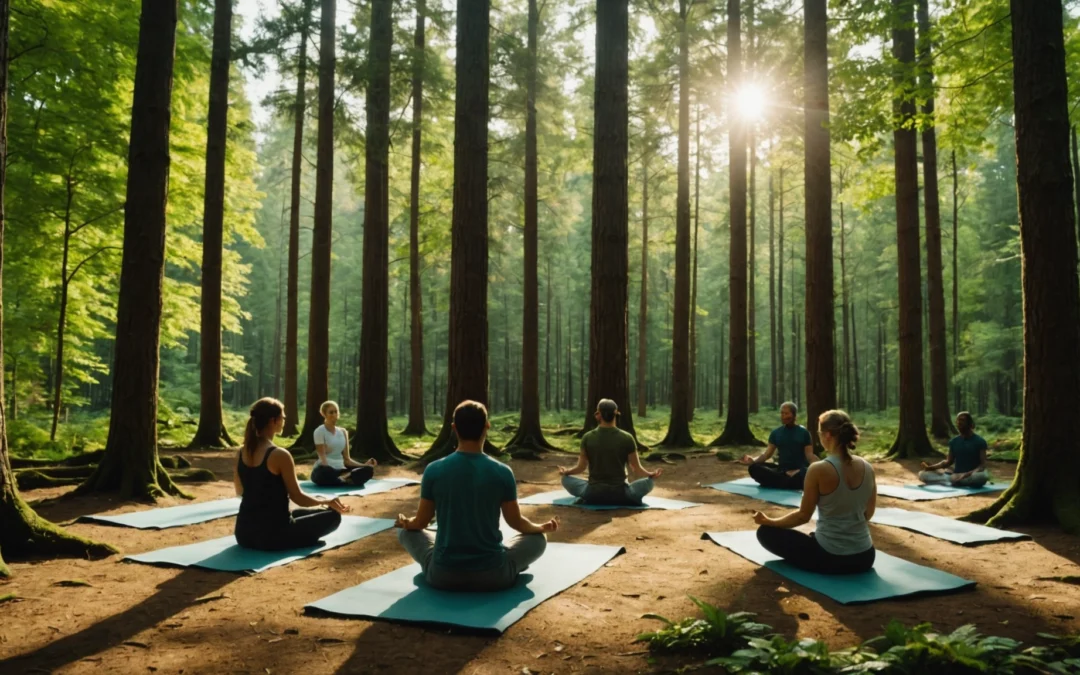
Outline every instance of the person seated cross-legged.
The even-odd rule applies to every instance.
[[[981,487],[988,482],[989,476],[986,470],[986,454],[989,446],[982,437],[974,433],[975,422],[970,412],[959,412],[955,420],[959,435],[951,439],[948,445],[948,456],[943,460],[934,464],[922,463],[923,470],[919,474],[919,479],[925,484],[941,484],[959,487]]]
[[[373,458],[362,464],[350,457],[348,436],[344,428],[337,426],[340,413],[337,403],[333,401],[326,401],[320,407],[320,413],[324,419],[324,424],[316,428],[313,437],[318,458],[311,473],[311,482],[323,487],[335,487],[347,485],[354,487],[362,487],[372,478],[377,461]]]
[[[643,498],[655,487],[653,480],[661,475],[662,469],[649,471],[642,468],[637,451],[637,443],[634,437],[616,426],[619,411],[616,403],[610,399],[601,399],[594,414],[599,425],[583,436],[577,465],[571,468],[559,467],[563,487],[567,492],[588,504],[623,506],[641,506]],[[638,479],[627,485],[625,469],[626,465]],[[576,476],[586,470],[590,473],[587,481]]]
[[[749,475],[763,487],[782,489],[802,490],[808,466],[818,460],[813,450],[813,441],[809,432],[805,427],[796,424],[797,406],[792,402],[786,402],[781,405],[780,414],[782,425],[771,432],[766,451],[758,456],[745,455],[738,461],[749,466]],[[777,452],[779,456],[776,463],[769,461]]]
[[[454,410],[452,427],[457,435],[458,447],[454,453],[427,466],[422,477],[420,503],[414,518],[399,515],[395,524],[399,529],[399,541],[422,569],[426,582],[437,589],[469,592],[498,591],[513,587],[520,573],[543,555],[547,544],[545,533],[557,531],[559,523],[557,517],[539,525],[522,516],[517,499],[516,480],[510,467],[482,453],[489,425],[485,406],[475,401],[464,401]],[[504,543],[500,525],[500,513],[509,526],[520,533]],[[426,530],[433,517],[437,517],[437,533]]]
[[[876,484],[873,469],[869,462],[851,454],[860,433],[847,414],[839,409],[822,413],[819,419],[819,437],[828,454],[824,460],[813,463],[807,472],[800,508],[780,518],[772,518],[760,512],[754,512],[754,521],[758,524],[757,539],[764,548],[796,567],[813,572],[828,574],[849,574],[865,572],[873,567],[876,556],[868,524],[876,510]],[[810,521],[816,509],[818,513],[816,531],[809,535],[794,529]]]
[[[285,420],[283,403],[271,398],[262,398],[252,405],[234,475],[234,488],[241,501],[234,531],[237,542],[241,547],[270,551],[286,550],[311,546],[340,526],[343,514],[351,509],[336,498],[321,499],[304,493],[299,486],[293,459],[288,451],[274,445],[274,436],[282,430]],[[297,508],[290,513],[289,500],[301,507],[325,506],[329,508]]]

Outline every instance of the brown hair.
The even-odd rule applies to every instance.
[[[855,449],[860,433],[846,411],[836,409],[824,412],[819,417],[819,432],[828,432],[836,438],[844,461],[850,462],[852,458],[850,451]]]
[[[243,451],[250,455],[254,453],[260,433],[269,424],[283,415],[285,406],[279,401],[270,397],[265,397],[252,404],[249,410],[249,417],[245,428],[243,446]]]
[[[472,441],[480,440],[485,430],[488,418],[486,407],[481,403],[470,400],[465,400],[456,407],[453,414],[454,427],[459,440]]]

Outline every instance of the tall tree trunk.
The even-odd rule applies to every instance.
[[[587,351],[587,347],[585,327],[585,309],[583,305],[579,304],[579,345],[581,346],[579,354],[579,387],[577,405],[584,405],[586,400],[587,373],[586,369],[585,358]]]
[[[235,445],[224,425],[222,401],[222,272],[228,103],[232,28],[232,0],[215,0],[208,110],[203,225],[200,319],[200,406],[198,427],[189,448],[227,447]]]
[[[698,378],[697,345],[697,325],[698,267],[698,251],[700,220],[700,181],[701,159],[701,141],[700,122],[701,112],[699,103],[696,120],[695,161],[694,233],[693,240],[693,268],[691,280],[692,284],[690,307],[690,384],[689,417],[693,421],[697,402],[697,382]]]
[[[848,303],[848,290],[846,268],[846,229],[843,200],[839,203],[840,213],[840,252],[841,274],[840,280],[841,286],[843,339],[843,366],[844,370],[843,387],[844,399],[842,405],[851,407],[852,385],[851,387],[850,330],[851,324]],[[843,183],[841,179],[840,189],[843,193]]]
[[[393,31],[392,0],[372,0],[368,49],[368,77],[366,93],[365,194],[363,237],[362,308],[360,351],[360,374],[357,401],[356,426],[352,445],[359,453],[383,463],[397,464],[407,461],[389,434],[387,408],[387,354],[389,325],[389,215],[388,211],[389,161],[390,63]],[[402,372],[402,359],[398,358],[398,370]]]
[[[758,363],[757,359],[756,282],[756,219],[757,211],[756,172],[758,160],[757,153],[756,120],[751,120],[748,137],[749,163],[749,242],[748,253],[749,259],[748,276],[748,320],[749,328],[748,347],[749,365],[749,413],[756,414],[760,408]],[[756,41],[755,0],[747,0],[747,10],[749,81],[756,81]]]
[[[898,113],[894,133],[899,301],[900,415],[898,434],[888,455],[901,458],[924,456],[933,452],[925,427],[922,349],[922,321],[919,238],[917,141],[914,127],[915,107],[910,76],[915,60],[914,0],[893,0],[893,53],[899,65],[897,71],[897,99],[894,106]]]
[[[283,268],[284,257],[279,247],[278,267],[277,299],[275,305],[275,330],[273,339],[274,361],[273,367],[274,371],[273,395],[276,399],[281,397],[281,380],[283,372],[282,355],[282,317],[283,283],[285,276]],[[283,204],[281,221],[280,236],[283,241],[285,237],[284,203]]]
[[[68,173],[65,178],[66,198],[62,252],[60,299],[57,326],[57,337],[53,387],[52,420],[50,440],[55,441],[62,401],[62,394],[64,367],[64,346],[69,290],[69,279],[68,272],[72,231],[71,214],[74,197],[74,168],[75,156],[73,155]]]
[[[647,396],[646,385],[646,376],[648,353],[648,239],[649,235],[648,224],[649,155],[647,152],[643,158],[642,185],[642,239],[641,262],[641,281],[638,330],[638,367],[637,390],[637,412],[640,417],[646,417],[647,413],[646,400]]]
[[[690,125],[689,108],[688,9],[687,0],[680,0],[679,7],[680,32],[679,53],[679,127],[677,147],[678,165],[675,252],[675,275],[672,336],[671,411],[667,433],[659,445],[663,447],[691,447],[696,445],[690,431],[690,351],[689,340],[690,286],[690,206],[689,183],[689,147]]]
[[[1075,413],[1073,398],[1080,385],[1080,362],[1077,358],[1077,346],[1080,342],[1080,291],[1078,287],[1073,182],[1068,153],[1069,118],[1062,7],[1058,0],[1012,0],[1011,5],[1018,190],[1020,221],[1024,324],[1024,408],[1021,453],[1016,478],[1009,489],[992,505],[971,515],[977,520],[991,516],[988,524],[1004,526],[1025,522],[1053,520],[1071,533],[1080,534],[1080,458],[1065,420]]]
[[[877,394],[878,410],[882,411],[886,410],[888,404],[887,389],[887,373],[888,365],[885,356],[885,350],[884,333],[885,331],[883,319],[879,315],[878,324],[877,357],[877,380],[878,390]]]
[[[1072,167],[1074,174],[1074,199],[1080,210],[1080,149],[1078,146],[1076,127],[1072,125],[1071,130],[1072,156]],[[1077,214],[1078,229],[1080,227],[1080,213]]]
[[[719,367],[717,383],[717,391],[718,401],[717,406],[719,419],[724,417],[724,396],[725,392],[723,388],[725,383],[725,340],[723,339],[726,332],[726,321],[725,316],[721,311],[720,322],[720,333],[718,341],[719,345]]]
[[[298,360],[298,307],[299,243],[304,124],[306,107],[307,44],[309,37],[311,11],[313,0],[304,0],[299,46],[297,84],[294,107],[294,131],[291,173],[289,233],[287,272],[286,351],[284,407],[286,417],[283,435],[292,436],[298,434],[299,412],[298,395],[299,391]]]
[[[599,398],[614,399],[622,412],[618,419],[619,426],[633,435],[634,429],[629,397],[627,327],[628,281],[628,188],[627,184],[628,132],[628,0],[598,0],[596,22],[596,69],[594,81],[594,121],[590,325],[589,383],[583,431],[591,430],[596,424],[593,413]]]
[[[451,282],[447,402],[443,426],[436,440],[421,460],[425,464],[454,452],[456,439],[450,427],[453,409],[463,400],[473,400],[487,405],[489,364],[487,300],[488,278],[488,210],[487,193],[488,153],[490,0],[457,0],[454,178],[451,247]],[[488,451],[496,451],[489,442]]]
[[[852,408],[857,410],[861,408],[861,395],[860,382],[861,372],[859,367],[857,334],[856,329],[856,320],[855,303],[853,298],[850,303],[851,339],[852,344],[853,374],[854,393],[852,401]]]
[[[806,231],[805,296],[805,359],[806,415],[815,443],[819,443],[816,421],[820,414],[836,406],[834,335],[835,312],[831,206],[831,161],[828,101],[827,0],[807,0],[804,4],[805,88],[805,154],[804,158]]]
[[[555,361],[555,381],[553,393],[554,409],[559,412],[562,408],[562,375],[561,366],[562,362],[561,358],[562,350],[562,323],[561,300],[556,298],[555,303],[556,312],[555,325],[555,345],[554,349]]]
[[[336,0],[321,0],[319,80],[319,121],[317,139],[316,192],[315,198],[308,340],[308,361],[304,425],[294,446],[313,447],[313,432],[323,422],[319,409],[329,396],[329,338],[331,253],[332,235],[334,160],[334,141],[333,134],[335,101]],[[378,355],[384,359],[385,350]]]
[[[784,266],[784,245],[785,235],[784,218],[785,214],[784,169],[782,165],[778,170],[778,244],[777,248],[779,261],[777,272],[777,322],[778,326],[777,335],[777,363],[778,399],[790,399],[794,394],[788,390],[787,379],[787,371],[785,363]]]
[[[770,402],[774,407],[779,403],[778,374],[776,284],[775,216],[775,198],[773,176],[770,170],[768,182],[769,218],[769,285],[770,361]]]
[[[553,301],[552,296],[552,281],[551,260],[549,255],[546,259],[546,277],[545,281],[546,293],[546,301],[545,310],[546,316],[545,339],[545,409],[551,410],[551,348],[552,332],[551,313]]]
[[[522,378],[520,419],[518,429],[506,448],[538,451],[554,449],[544,436],[541,426],[539,392],[538,355],[539,331],[538,320],[539,305],[538,294],[538,164],[536,104],[537,58],[538,49],[537,40],[539,13],[536,0],[528,0],[528,66],[526,78],[527,102],[525,153],[524,277],[522,327]]]
[[[938,182],[937,141],[934,123],[934,92],[931,30],[927,0],[918,0],[917,15],[919,34],[919,58],[922,81],[921,86],[927,98],[922,110],[927,124],[922,131],[924,202],[926,226],[927,286],[931,400],[931,435],[940,439],[946,439],[956,432],[949,410],[948,391],[948,375],[942,250],[941,243],[940,201]]]
[[[958,275],[958,216],[959,212],[958,193],[958,175],[955,150],[952,150],[951,155],[953,211],[952,228],[953,241],[952,260],[952,322],[953,326],[952,345],[952,352],[953,374],[959,373],[959,341],[960,335],[958,290],[959,286]],[[957,410],[962,410],[960,383],[955,383],[953,387],[954,405]]]
[[[117,356],[113,369],[112,414],[104,455],[95,472],[78,488],[79,492],[119,490],[121,497],[151,500],[165,493],[183,495],[162,467],[157,454],[157,425],[160,328],[162,311],[167,199],[170,157],[169,138],[177,17],[177,0],[144,0],[141,10],[129,149],[123,248],[117,316],[115,349]]]

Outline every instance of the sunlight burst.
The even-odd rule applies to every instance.
[[[753,84],[745,84],[737,93],[734,101],[736,110],[740,117],[750,120],[761,119],[769,106],[766,93],[759,85]]]

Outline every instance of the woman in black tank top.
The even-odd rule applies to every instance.
[[[284,406],[273,398],[263,398],[252,405],[242,448],[238,457],[234,479],[235,490],[242,498],[235,528],[235,537],[240,546],[262,550],[285,550],[312,546],[340,525],[342,514],[350,510],[338,498],[318,499],[300,490],[291,453],[273,444],[274,437],[284,427]],[[289,499],[302,507],[316,507],[325,506],[330,508],[301,508],[289,511]]]

